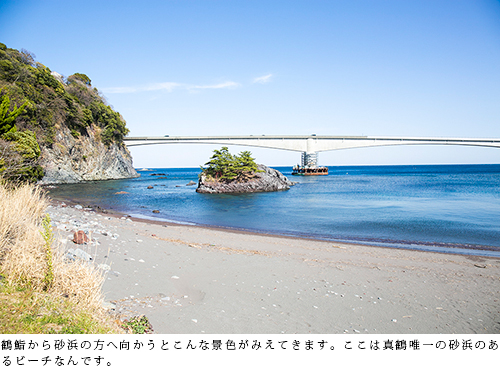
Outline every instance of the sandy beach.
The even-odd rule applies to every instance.
[[[154,332],[168,334],[189,333],[248,334],[311,333],[334,334],[345,333],[414,334],[457,333],[500,333],[500,259],[364,246],[247,233],[201,227],[149,222],[119,215],[112,215],[54,201],[47,211],[52,218],[56,237],[68,249],[81,249],[91,255],[95,264],[105,273],[104,293],[106,301],[121,316],[145,314],[153,325]],[[73,244],[73,235],[78,229],[89,233],[91,242],[85,245]]]

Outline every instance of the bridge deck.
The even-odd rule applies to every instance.
[[[254,135],[242,136],[184,136],[142,137],[127,137],[123,139],[128,146],[154,145],[161,144],[212,144],[235,145],[261,147],[304,152],[316,152],[343,149],[376,146],[405,145],[459,145],[493,147],[500,148],[500,139],[488,138],[456,138],[434,137],[390,137],[368,136],[324,136],[308,135],[284,136],[270,135],[252,136]]]

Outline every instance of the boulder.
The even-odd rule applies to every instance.
[[[80,230],[81,231],[77,231],[74,233],[73,242],[76,244],[83,244],[89,242],[89,239],[85,232]]]
[[[213,180],[209,180],[202,174],[199,179],[198,188],[195,190],[199,193],[240,193],[263,192],[270,192],[288,190],[294,183],[292,182],[280,172],[259,163],[258,168],[258,172],[256,172],[254,177],[244,182],[233,181],[225,182]]]
[[[89,254],[81,249],[69,249],[66,254],[65,256],[66,260],[71,261],[76,261],[76,259],[79,259],[88,262],[92,261],[93,259],[90,254]]]
[[[76,249],[74,253],[75,257],[76,257],[84,261],[92,261],[93,258],[86,252],[81,249]]]

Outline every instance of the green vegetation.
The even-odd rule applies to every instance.
[[[88,135],[88,129],[94,129],[99,132],[102,142],[108,146],[113,143],[122,144],[123,137],[128,133],[123,117],[109,106],[96,88],[92,87],[90,77],[81,73],[75,73],[66,79],[35,60],[35,54],[23,49],[17,50],[8,48],[0,42],[0,176],[12,180],[35,182],[43,177],[43,170],[38,164],[40,153],[40,147],[51,147],[55,141],[56,132],[60,131],[63,127],[67,127],[75,139]]]
[[[10,131],[15,131],[16,129],[14,122],[17,117],[23,112],[27,104],[26,101],[22,106],[18,107],[14,105],[13,109],[9,113],[10,104],[10,100],[7,94],[2,98],[0,105],[0,136]]]
[[[51,224],[51,220],[49,214],[46,214],[42,220],[42,224],[43,230],[41,233],[45,243],[44,247],[45,249],[47,266],[44,279],[44,285],[43,289],[46,291],[50,289],[53,285],[54,280],[53,259],[52,249],[52,245],[54,238]]]
[[[251,157],[251,152],[247,151],[243,151],[238,155],[232,155],[229,151],[227,147],[223,147],[219,150],[214,150],[214,154],[206,164],[205,162],[206,168],[200,167],[207,178],[219,181],[237,181],[241,182],[246,181],[254,177],[256,172],[259,172],[255,159]]]
[[[129,330],[131,334],[143,334],[152,333],[153,329],[147,317],[143,315],[139,316],[137,316],[130,319],[131,320],[126,320],[122,323],[122,327],[127,330]]]
[[[37,164],[41,151],[34,132],[27,130],[21,132],[16,130],[15,126],[0,137],[0,175],[6,179],[17,180],[23,182],[33,182],[43,177],[43,168]]]
[[[98,318],[89,311],[82,310],[70,300],[42,292],[36,292],[31,289],[0,285],[0,334],[89,334],[122,333],[119,327],[113,322]]]

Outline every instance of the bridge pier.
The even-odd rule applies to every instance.
[[[312,168],[316,168],[318,163],[318,153],[316,152],[302,152],[301,157],[301,166],[305,168],[305,167]]]

